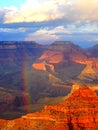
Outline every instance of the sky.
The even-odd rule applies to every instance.
[[[0,0],[0,41],[35,41],[38,43],[45,44],[49,44],[54,42],[55,41],[71,41],[84,47],[88,47],[98,43],[98,0]]]

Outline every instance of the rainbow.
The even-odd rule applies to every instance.
[[[30,105],[31,103],[30,93],[29,86],[29,75],[28,77],[29,73],[28,75],[27,64],[27,60],[25,52],[25,49],[24,51],[23,55],[24,53],[23,58],[23,63],[22,76],[23,81],[24,95],[24,102],[26,105],[26,110],[28,113],[31,109]]]

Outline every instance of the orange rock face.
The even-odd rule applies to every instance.
[[[73,59],[74,62],[86,65],[88,65],[92,64],[93,67],[98,68],[98,58],[88,58],[80,59],[82,58],[78,59]]]
[[[68,98],[63,101],[63,102],[56,105],[50,106],[46,106],[44,109],[39,112],[28,114],[18,119],[13,120],[9,120],[5,121],[6,120],[0,120],[0,129],[15,130],[21,130],[25,129],[30,130],[67,130],[97,130],[98,128],[98,96],[96,96],[95,92],[92,91],[92,90],[85,86],[83,86],[76,90],[68,96]]]
[[[58,65],[60,63],[65,64],[69,62],[69,61],[81,64],[86,65],[92,64],[93,67],[98,68],[98,58],[90,57],[88,53],[87,52],[83,52],[83,50],[79,50],[75,48],[73,50],[72,46],[68,51],[67,53],[66,48],[64,52],[64,48],[60,50],[60,47],[58,47],[57,51],[55,48],[54,51],[52,47],[51,50],[44,51],[42,55],[38,58],[38,62],[33,64],[32,67],[36,69],[37,70],[42,70],[46,71],[47,70],[47,66],[51,71],[55,71],[55,65]]]
[[[40,56],[39,60],[46,60],[50,63],[58,63],[62,61],[63,61],[64,57],[63,59],[63,53],[58,51],[45,51],[41,57]]]
[[[32,65],[32,67],[38,70],[46,70],[45,63],[36,63]]]
[[[37,63],[35,63],[31,66],[34,68],[38,70],[42,70],[46,71],[47,69],[47,67],[52,71],[56,70],[55,69],[54,64],[57,64],[63,61],[64,60],[63,55],[63,53],[62,52],[54,51],[46,51],[41,55],[43,56],[39,57],[39,62]]]
[[[47,70],[47,66],[51,71],[54,71],[54,65],[45,63],[46,62],[42,62],[40,63],[36,63],[32,65],[32,67],[38,70],[41,70],[46,71]]]

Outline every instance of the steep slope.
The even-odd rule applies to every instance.
[[[39,112],[28,114],[18,119],[12,120],[7,120],[9,121],[4,120],[0,120],[0,127],[1,129],[14,130],[20,130],[24,129],[31,130],[31,129],[36,130],[84,130],[82,129],[89,130],[97,130],[98,128],[98,96],[96,96],[95,92],[94,92],[89,88],[85,86],[83,86],[76,90],[66,99],[63,102],[56,105],[51,106],[47,106],[42,110]]]
[[[92,82],[97,83],[98,77],[98,68],[94,65],[92,64],[94,63],[89,63],[91,64],[87,64],[85,68],[83,70],[78,77],[81,81],[82,80]]]
[[[23,105],[27,105],[28,102],[26,102],[26,97],[27,93],[19,90],[14,90],[16,89],[13,90],[9,88],[10,89],[6,89],[2,87],[0,87],[0,116],[6,111],[11,111],[18,110],[19,107]]]
[[[93,57],[97,57],[98,59],[98,44],[97,44],[92,47],[87,50],[92,54]]]
[[[77,45],[76,45],[69,41],[57,41],[52,44],[46,47],[49,50],[44,51],[40,57],[38,58],[36,63],[33,64],[35,65],[31,65],[36,69],[38,68],[36,67],[39,63],[39,65],[44,62],[43,66],[44,66],[47,64],[47,65],[50,64],[54,66],[54,71],[55,69],[58,64],[62,64],[62,66],[67,65],[65,64],[70,65],[68,64],[73,62],[84,65],[87,65],[91,63],[98,68],[98,60],[97,56],[94,56],[97,54],[93,52],[95,55],[92,55],[91,51],[89,49],[87,50],[82,49],[82,48]],[[91,48],[93,51],[93,48],[98,49],[96,48],[97,44],[95,47]],[[50,66],[50,70],[52,70],[51,68]],[[42,71],[43,69],[43,68],[42,66]]]
[[[16,93],[14,96],[11,92],[10,94],[11,96],[10,105],[5,104],[7,105],[9,110],[11,105],[13,106],[13,104],[14,100],[16,103],[14,103],[17,106],[26,105],[28,105],[24,103],[25,95],[29,95],[30,100],[29,104],[35,103],[42,98],[51,97],[65,96],[69,93],[71,89],[71,85],[77,80],[82,81],[87,83],[92,82],[92,84],[97,83],[98,83],[97,77],[98,62],[98,58],[96,58],[92,55],[90,51],[86,50],[83,49],[69,41],[57,41],[53,43],[50,45],[42,45],[38,44],[35,42],[26,42],[22,41],[20,42],[0,42],[0,86],[4,88],[5,88],[5,93],[2,97],[8,94],[9,96],[9,89],[11,89],[13,93],[13,90],[17,91],[18,95],[18,98]],[[1,98],[0,103],[0,108],[3,109],[4,104],[5,100],[3,103],[3,98]],[[89,68],[91,72],[89,74],[86,70],[91,63],[92,63],[92,68]],[[0,90],[0,93],[2,93],[2,90]],[[22,95],[20,94],[23,93]]]
[[[25,57],[23,56],[27,56],[28,58],[28,55],[30,59],[31,57],[29,56],[32,56],[32,58],[39,56],[42,52],[44,48],[43,45],[41,45],[35,42],[29,42],[25,41],[21,42],[23,41],[19,42],[7,42],[1,41],[0,44],[0,61],[10,61],[10,60],[14,62],[18,60],[19,61],[21,62],[22,59],[23,61]]]
[[[80,72],[84,66],[84,64],[82,64],[79,62],[77,61],[81,59],[82,60],[87,59],[88,53],[87,53],[82,49],[78,46],[73,44],[72,42],[66,41],[67,42],[61,41],[57,41],[52,44],[48,46],[47,45],[48,50],[44,51],[40,57],[38,58],[36,62],[32,64],[32,67],[37,70],[39,70],[48,71],[52,73],[53,72],[57,72],[58,74],[59,70],[64,71],[63,68],[64,69],[68,70],[66,69],[70,66],[72,67],[76,65],[74,64],[78,64],[78,66],[82,66],[80,68]]]
[[[22,82],[23,77],[22,77],[24,69],[32,68],[31,67],[32,63],[39,57],[45,48],[44,49],[43,45],[40,45],[35,42],[24,42],[20,41],[22,42],[0,42],[0,86],[4,86],[5,87],[9,85],[8,82],[11,81],[10,83],[10,87],[22,88],[22,83],[23,81]],[[20,77],[19,79],[16,77]],[[6,78],[6,82],[5,80]]]
[[[29,104],[28,103],[26,100],[28,93],[29,93],[28,88],[34,86],[29,82],[33,79],[30,78],[32,70],[32,63],[41,55],[45,48],[45,50],[46,50],[45,46],[44,46],[32,41],[23,41],[17,42],[19,41],[9,42],[5,41],[0,41],[0,86],[2,89],[0,88],[0,114],[1,116],[2,112],[13,110],[15,110],[19,107],[25,105]],[[32,98],[35,102],[36,97],[35,95],[35,98],[32,97]],[[32,95],[34,95],[35,91],[34,91]],[[37,89],[36,92],[38,91]]]
[[[63,52],[56,51],[52,50],[46,50],[48,51],[44,51],[44,53],[39,57],[38,62],[33,64],[32,66],[36,69],[39,69],[39,65],[40,66],[40,70],[47,70],[47,65],[51,71],[54,71],[55,67],[54,65],[64,61],[64,56]]]
[[[32,64],[32,68],[36,70],[37,73],[39,73],[39,70],[43,72],[47,72],[47,75],[51,74],[52,75],[58,79],[58,78],[62,81],[65,86],[67,85],[71,85],[75,82],[78,81],[84,83],[97,83],[98,75],[98,58],[94,57],[88,50],[85,50],[69,41],[57,41],[53,43],[52,44],[47,46],[47,50],[43,51],[42,55]],[[63,86],[59,81],[59,84],[55,84],[51,81],[53,80],[47,80],[50,81],[50,86],[62,86],[63,88]]]

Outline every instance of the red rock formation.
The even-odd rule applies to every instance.
[[[98,68],[96,68],[96,64],[95,66],[92,62],[91,64],[87,64],[85,68],[83,69],[78,77],[80,80],[88,81],[92,81],[91,82],[95,80],[97,81],[98,77]]]
[[[7,121],[3,120],[0,120],[0,127],[1,129],[14,130],[20,130],[24,129],[31,130],[38,130],[36,129],[43,130],[85,130],[97,130],[98,128],[98,96],[96,96],[95,92],[92,91],[92,90],[85,86],[81,87],[75,91],[66,99],[63,102],[56,105],[51,106],[47,106],[42,110],[39,112],[28,114],[18,119],[14,120]]]
[[[46,70],[45,63],[43,62],[41,63],[35,63],[31,66],[34,68],[38,70]]]
[[[82,59],[79,57],[76,59],[73,58],[73,61],[80,64],[88,65],[92,64],[93,67],[98,68],[98,58],[82,58]]]
[[[39,59],[40,62],[36,63],[33,64],[32,67],[38,70],[42,70],[46,71],[48,66],[50,70],[53,71],[55,70],[54,64],[58,64],[58,63],[63,61],[64,60],[63,55],[63,53],[62,52],[54,51],[45,51]]]
[[[42,70],[46,71],[47,69],[46,64],[52,71],[56,70],[56,67],[59,66],[58,68],[66,67],[64,66],[67,65],[69,62],[69,60],[71,64],[73,62],[81,64],[86,65],[92,64],[92,66],[95,66],[93,67],[98,68],[98,58],[92,57],[91,58],[91,54],[89,52],[82,49],[78,46],[77,46],[70,42],[54,42],[52,45],[48,46],[48,50],[44,51],[42,55],[38,58],[38,62],[33,64],[32,67],[38,70]],[[62,64],[63,66],[61,67],[60,65]]]
[[[64,60],[63,53],[64,52],[54,51],[53,50],[51,51],[47,50],[49,51],[45,51],[39,59],[40,60],[45,60],[49,62],[50,63],[55,64],[53,63],[58,63]]]
[[[82,50],[83,49],[77,49],[77,47],[72,47],[71,45],[69,50],[67,49],[66,51],[66,47],[64,50],[64,47],[62,51],[62,49],[59,51],[58,49],[59,49],[58,44],[56,44],[58,45],[54,47],[58,48],[57,50],[55,48],[53,51],[54,45],[52,49],[51,47],[51,50],[44,51],[42,55],[39,57],[38,62],[33,64],[32,67],[38,70],[45,70],[45,71],[47,70],[46,65],[50,68],[50,70],[54,71],[55,69],[55,65],[60,64],[58,63],[62,63],[65,64],[69,62],[67,61],[70,61],[81,64],[87,65],[92,64],[92,66],[96,67],[97,69],[98,67],[98,58],[93,58],[95,57],[90,58],[90,56],[87,52]],[[62,47],[60,44],[59,45],[60,46]]]
[[[47,70],[47,66],[51,71],[54,71],[54,65],[50,64],[48,64],[45,62],[41,62],[39,63],[35,63],[31,66],[34,68],[38,70],[41,70],[46,71]]]

